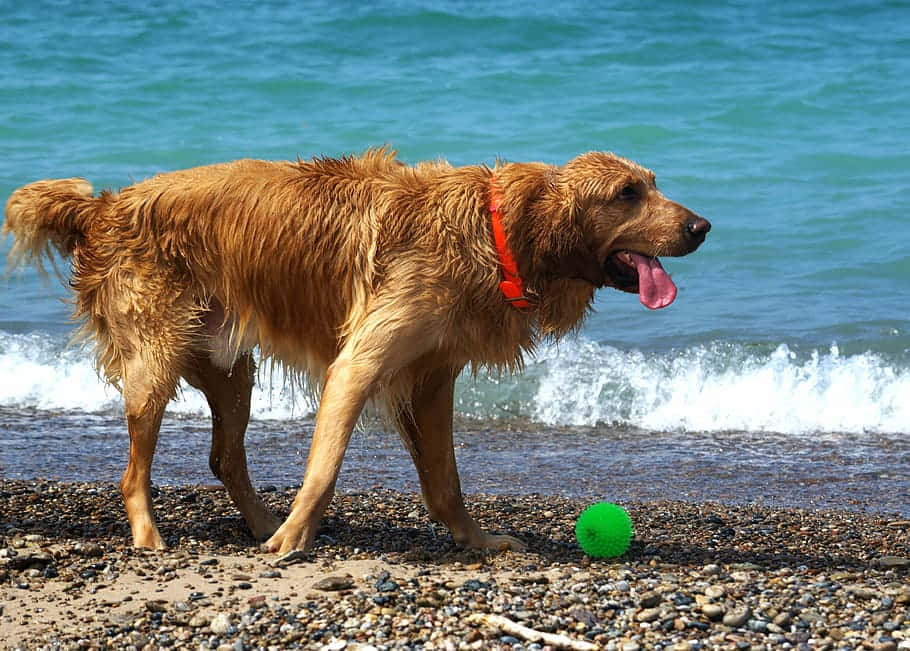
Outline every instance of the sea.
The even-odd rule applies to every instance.
[[[680,290],[673,306],[651,313],[633,295],[603,289],[579,334],[542,347],[514,377],[483,372],[459,378],[456,399],[456,445],[464,492],[567,495],[598,501],[681,499],[910,514],[910,66],[910,4],[900,1],[574,2],[331,2],[164,0],[157,2],[0,0],[0,198],[36,179],[82,176],[98,188],[121,188],[157,173],[244,157],[278,160],[359,153],[372,146],[390,146],[407,162],[444,158],[456,165],[535,160],[558,165],[587,150],[610,150],[653,169],[663,192],[713,222],[706,243],[691,257],[663,260]],[[25,268],[0,279],[0,477],[118,481],[127,461],[128,441],[119,394],[98,379],[90,351],[69,341],[73,330],[65,281]],[[263,371],[247,438],[251,472],[258,487],[301,483],[317,404]],[[157,484],[208,484],[209,416],[202,395],[185,386],[165,417],[152,476]],[[418,490],[416,472],[395,433],[368,418],[353,436],[338,488]],[[0,257],[5,258],[12,240],[0,238]]]

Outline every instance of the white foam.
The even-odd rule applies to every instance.
[[[47,335],[39,334],[11,334],[0,332],[0,406],[69,411],[74,410],[92,413],[122,410],[122,400],[118,391],[101,380],[96,372],[90,352],[77,348],[67,348]],[[273,382],[267,377],[253,392],[251,414],[254,418],[284,420],[306,416],[314,413],[314,407],[305,396],[299,398],[283,386],[280,379]],[[208,416],[210,412],[202,393],[183,385],[176,399],[168,404],[168,413],[190,416]]]
[[[910,370],[875,353],[842,356],[837,346],[798,354],[786,345],[764,351],[737,344],[717,343],[674,352],[648,353],[600,345],[583,339],[545,350],[516,378],[461,378],[455,403],[460,414],[487,420],[523,418],[549,425],[588,426],[603,424],[631,426],[653,431],[714,432],[731,430],[801,435],[819,433],[907,433],[910,429]],[[98,379],[89,352],[67,348],[47,335],[0,333],[0,406],[70,411],[103,412],[122,409],[119,393]],[[264,376],[253,393],[252,418],[284,420],[312,416],[316,405],[305,395],[293,395],[278,378]],[[168,407],[172,414],[208,417],[209,410],[200,392],[186,388]]]
[[[646,354],[636,351],[624,351],[588,342],[554,356],[549,350],[538,363],[539,383],[533,405],[534,419],[553,424],[592,425],[599,423],[625,424],[649,430],[668,431],[716,432],[729,430],[799,434],[823,432],[849,433],[878,432],[902,433],[910,431],[910,371],[896,367],[874,352],[842,357],[837,346],[801,357],[783,343],[769,354],[751,353],[741,346],[726,344],[699,347],[672,354]]]

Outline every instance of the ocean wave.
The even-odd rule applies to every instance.
[[[91,413],[122,411],[122,400],[118,391],[101,380],[97,374],[91,354],[82,348],[70,347],[48,335],[39,333],[15,334],[0,332],[0,406],[51,411],[80,411]],[[291,387],[285,385],[282,378],[270,377],[267,370],[262,370],[259,379],[260,386],[254,390],[251,412],[253,418],[276,420],[310,417],[316,411],[313,403]],[[180,388],[177,398],[169,403],[167,413],[182,416],[206,416],[210,413],[205,399],[201,393],[183,384]]]
[[[572,350],[561,350],[559,355],[548,354],[536,364],[537,388],[531,407],[532,417],[548,424],[593,425],[599,423],[622,424],[649,430],[703,432],[737,431],[806,434],[823,432],[844,433],[902,433],[910,430],[910,407],[905,398],[910,392],[910,370],[875,352],[844,356],[835,343],[827,349],[799,352],[782,343],[772,348],[719,342],[676,352],[655,354],[621,350],[588,342]]]
[[[844,355],[835,343],[826,349],[800,350],[797,346],[715,342],[675,351],[649,352],[619,348],[582,339],[545,349],[529,361],[523,373],[512,377],[464,375],[457,384],[456,409],[461,417],[494,422],[512,421],[535,422],[545,426],[617,426],[669,432],[772,432],[797,435],[821,433],[904,433],[910,430],[910,368],[905,357],[873,352]],[[57,411],[108,412],[122,409],[119,393],[98,378],[88,351],[67,347],[49,335],[0,333],[0,407]],[[253,396],[252,418],[275,420],[312,418],[316,407],[312,399],[263,370]],[[201,393],[184,386],[167,411],[178,416],[208,416],[208,408]]]

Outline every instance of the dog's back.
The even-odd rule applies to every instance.
[[[123,350],[135,347],[134,338],[158,338],[158,346],[172,350],[203,346],[227,369],[239,352],[261,343],[265,355],[273,355],[289,365],[319,374],[337,354],[339,334],[365,300],[374,281],[377,226],[374,204],[405,166],[379,149],[362,157],[291,162],[243,160],[158,175],[116,193],[106,191],[94,197],[89,182],[79,179],[39,181],[19,189],[8,200],[5,230],[16,235],[11,260],[39,262],[52,246],[64,257],[72,255],[77,307],[76,316],[86,321],[86,334],[97,340],[100,365],[111,382],[121,380]]]

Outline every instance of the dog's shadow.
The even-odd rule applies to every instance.
[[[869,569],[875,549],[866,554],[834,551],[803,528],[771,534],[750,529],[749,521],[730,507],[726,519],[721,504],[705,518],[705,508],[693,504],[689,513],[683,506],[674,518],[650,518],[647,504],[632,510],[637,533],[627,553],[615,559],[589,559],[574,539],[574,502],[567,500],[563,515],[551,518],[548,536],[526,499],[482,496],[469,498],[469,507],[478,507],[480,526],[517,537],[528,544],[525,552],[475,551],[459,547],[445,527],[430,521],[418,495],[378,491],[367,494],[337,494],[318,530],[312,556],[316,560],[323,554],[382,556],[406,563],[443,564],[458,561],[508,567],[542,569],[552,564],[576,564],[593,570],[616,565],[702,567],[710,564],[770,571],[803,566],[814,569],[837,567],[849,571]],[[118,487],[114,484],[70,484],[55,482],[5,480],[0,483],[0,539],[29,534],[41,535],[41,544],[72,540],[90,541],[120,549],[130,549],[131,537]],[[154,490],[160,529],[170,549],[188,549],[202,553],[247,553],[259,544],[220,486],[179,488],[167,487]],[[287,514],[294,489],[265,489],[265,500],[280,517]],[[910,555],[904,544],[896,551]],[[855,537],[855,532],[846,531],[845,537]],[[700,528],[703,535],[690,535]]]

